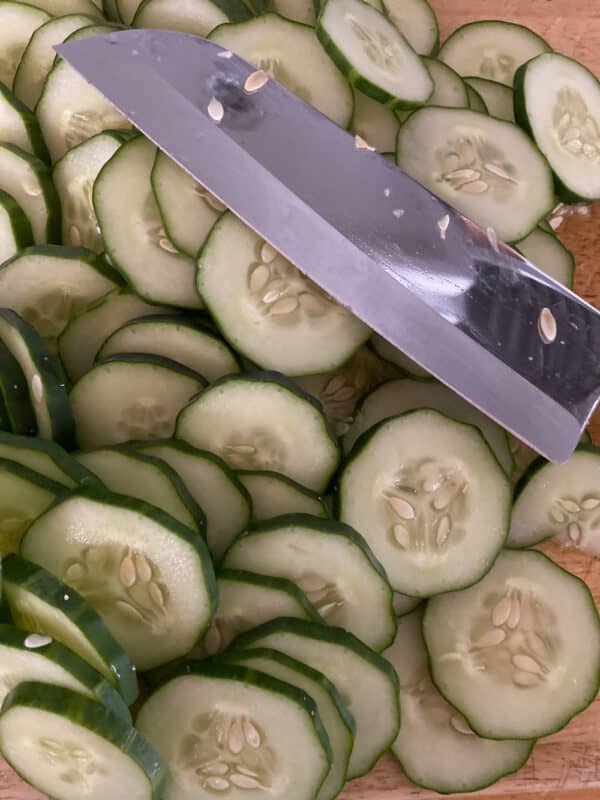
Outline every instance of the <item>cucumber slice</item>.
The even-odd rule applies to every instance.
[[[98,253],[104,251],[104,244],[94,209],[92,198],[92,188],[97,176],[104,165],[116,152],[124,141],[123,134],[111,131],[106,131],[95,135],[69,150],[53,167],[53,179],[61,202],[62,212],[62,237],[65,244],[75,246],[82,245]]]
[[[11,690],[24,681],[42,681],[46,683],[67,688],[100,702],[126,722],[131,723],[131,714],[121,695],[95,670],[85,661],[59,642],[49,641],[50,637],[32,637],[13,625],[0,624],[0,707]]]
[[[554,173],[559,198],[567,202],[587,201],[600,198],[600,168],[598,158],[600,151],[600,85],[596,77],[583,65],[565,56],[548,53],[533,60],[520,68],[515,78],[515,115],[518,122],[531,136],[548,161]]]
[[[142,0],[115,0],[119,16],[121,22],[127,25],[131,24],[137,10],[141,4]]]
[[[565,464],[551,464],[540,458],[532,466],[518,485],[508,541],[510,547],[530,547],[552,536],[556,537],[561,544],[582,549],[600,555],[600,537],[597,530],[600,520],[600,495],[598,488],[600,477],[600,450],[589,445],[579,447]]]
[[[22,541],[21,553],[56,575],[64,576],[65,581],[83,595],[98,612],[139,669],[150,669],[187,653],[209,625],[216,607],[216,589],[214,573],[208,552],[202,538],[162,511],[145,503],[96,488],[89,487],[60,501],[31,525]]]
[[[60,242],[60,203],[52,182],[49,169],[44,162],[27,152],[11,144],[3,143],[0,147],[0,188],[12,196],[25,213],[31,225],[35,243]]]
[[[382,358],[395,365],[410,375],[419,378],[427,378],[431,377],[428,372],[381,336],[377,334],[373,334],[371,341],[373,347],[376,353]]]
[[[7,87],[12,87],[15,73],[23,52],[30,38],[36,29],[50,18],[48,14],[40,8],[25,3],[2,0],[0,4],[0,52],[4,53],[0,66],[0,82]]]
[[[434,84],[434,90],[426,105],[434,106],[463,108],[470,107],[468,87],[458,74],[442,61],[427,57],[422,60],[430,74]]]
[[[214,224],[226,207],[162,151],[157,151],[156,158],[152,169],[151,180],[155,198],[168,240],[173,242],[178,250],[191,257],[195,258]]]
[[[6,418],[8,430],[17,434],[33,435],[36,430],[36,420],[32,405],[29,398],[29,390],[26,378],[19,363],[6,346],[0,340],[0,397],[2,401],[3,416]]]
[[[44,683],[27,682],[20,685],[9,695],[0,714],[0,752],[16,772],[38,790],[59,800],[80,800],[83,794],[88,800],[105,800],[108,796],[118,800],[157,800],[161,797],[164,778],[162,765],[157,754],[133,727],[104,706],[69,689]]]
[[[573,287],[575,267],[575,260],[573,254],[565,247],[554,233],[549,233],[537,227],[523,240],[516,244],[515,248],[531,262],[556,280],[569,288]]]
[[[317,21],[316,33],[324,48],[352,85],[374,99],[391,107],[410,108],[424,104],[433,93],[433,82],[428,70],[405,38],[381,12],[361,0],[326,0]]]
[[[69,396],[76,429],[77,440],[82,450],[135,440],[159,439],[173,434],[178,413],[205,385],[204,379],[199,375],[167,359],[137,354],[107,358],[88,371],[74,386]]]
[[[336,688],[322,673],[280,652],[267,648],[257,648],[244,651],[235,651],[225,657],[227,662],[265,673],[299,688],[315,700],[319,715],[327,733],[332,751],[333,762],[329,773],[317,795],[317,800],[334,800],[343,789],[354,738],[355,723],[342,701]]]
[[[277,13],[277,14],[290,20],[312,26],[315,26],[317,12],[316,3],[311,0],[267,0],[268,10]],[[265,9],[257,13],[264,13]]]
[[[102,21],[102,14],[100,6],[92,0],[36,0],[36,7],[40,8],[56,18],[60,18],[66,15],[76,14],[89,15],[93,22]]]
[[[509,481],[477,428],[445,417],[436,411],[425,409],[383,421],[358,442],[341,475],[339,500],[340,518],[363,535],[384,567],[394,590],[416,597],[424,597],[465,587],[480,579],[491,567],[504,543],[508,532],[512,491]],[[410,453],[410,458],[401,458],[401,453]]]
[[[467,92],[469,103],[469,108],[474,111],[488,115],[488,108],[482,96],[471,86],[467,84]]]
[[[26,379],[31,403],[34,411],[39,436],[44,439],[53,439],[68,447],[73,441],[74,428],[73,419],[64,382],[64,376],[59,362],[46,348],[40,336],[33,328],[14,312],[8,309],[0,309],[0,340],[14,357],[18,363]]]
[[[103,0],[102,4],[104,13],[107,19],[117,23],[121,23],[122,21],[119,13],[117,0]]]
[[[116,268],[121,271],[134,290],[146,300],[198,309],[201,305],[195,289],[193,262],[188,257],[180,255],[166,236],[152,192],[150,177],[157,149],[151,142],[140,136],[126,142],[102,168],[94,184],[93,202],[108,254]]]
[[[531,754],[535,742],[518,740],[492,741],[476,736],[464,718],[446,702],[432,684],[429,670],[427,654],[421,628],[424,611],[421,607],[400,621],[395,643],[384,653],[397,671],[400,683],[400,702],[403,714],[400,732],[391,749],[399,761],[405,773],[416,785],[445,794],[478,791],[494,783],[502,777],[515,772],[523,766]]]
[[[340,523],[299,514],[279,517],[256,527],[236,540],[227,552],[223,564],[227,569],[242,569],[285,578],[295,582],[327,623],[348,630],[374,650],[379,651],[389,645],[395,635],[396,625],[392,604],[392,592],[382,567],[376,560],[366,542],[355,531]]]
[[[494,738],[524,739],[547,735],[563,728],[572,717],[587,707],[597,696],[600,672],[600,622],[593,598],[586,584],[578,578],[563,570],[542,554],[534,551],[513,552],[505,550],[485,579],[466,591],[442,595],[429,601],[424,620],[424,632],[434,683],[449,702],[463,713],[471,726],[479,735]]]
[[[468,110],[431,108],[417,110],[401,127],[398,138],[398,165],[414,178],[482,226],[494,228],[499,239],[510,242],[522,239],[535,227],[538,221],[553,208],[555,203],[550,169],[546,161],[526,135],[515,125]]]
[[[0,457],[0,557],[18,551],[21,538],[32,520],[44,512],[65,490],[64,486],[47,479],[19,463]]]
[[[349,125],[352,114],[353,101],[351,89],[321,48],[313,28],[282,18],[275,14],[270,13],[243,23],[222,25],[212,32],[209,38],[222,46],[230,49],[281,83],[289,90],[297,94],[343,128]]]
[[[430,408],[456,420],[476,426],[482,434],[506,473],[511,474],[513,465],[506,432],[499,426],[444,385],[430,380],[400,379],[386,383],[367,396],[359,409],[352,427],[344,439],[344,450],[349,453],[361,435],[384,419],[422,408]]]
[[[132,27],[169,29],[206,37],[215,27],[228,22],[241,22],[250,18],[252,14],[241,0],[144,0],[138,8],[132,22]]]
[[[354,90],[354,112],[350,129],[355,134],[361,137],[380,153],[389,152],[395,149],[399,125],[399,121],[393,112],[387,107],[359,91]]]
[[[104,130],[119,129],[127,130],[131,128],[129,121],[115,109],[113,105],[72,67],[65,61],[58,59],[48,74],[36,108],[36,114],[53,162],[57,161],[69,150],[81,142]],[[65,41],[70,41],[109,32],[116,28],[108,25],[94,25],[74,31]]]
[[[33,327],[42,338],[46,347],[52,352],[56,352],[58,338],[74,316],[84,308],[116,287],[119,276],[107,267],[106,263],[90,251],[80,248],[69,248],[52,245],[29,247],[0,266],[0,295],[2,301]]]
[[[240,365],[231,349],[217,336],[208,330],[181,316],[149,316],[129,322],[109,337],[98,353],[98,359],[125,353],[145,353],[169,358],[203,375],[210,382],[240,370]]]
[[[273,373],[249,373],[224,378],[215,383],[184,409],[177,419],[176,436],[197,447],[206,449],[219,455],[234,469],[265,469],[280,472],[316,491],[323,490],[337,467],[339,460],[339,450],[335,439],[319,406],[311,397]]]
[[[134,702],[138,694],[138,687],[135,669],[124,652],[90,604],[85,601],[83,597],[42,568],[16,556],[11,556],[2,562],[4,595],[15,623],[25,630],[50,636],[70,649],[104,676],[121,694],[128,704]]]
[[[20,250],[30,246],[34,243],[31,225],[24,211],[12,196],[0,189],[0,264],[13,257]]]
[[[285,476],[275,472],[263,471],[238,471],[237,476],[248,491],[252,499],[252,520],[256,523],[286,514],[306,514],[327,519],[330,515],[322,499],[319,495]]]
[[[387,661],[351,634],[341,629],[295,619],[280,618],[267,623],[239,637],[234,643],[234,647],[247,648],[266,647],[276,649],[320,671],[336,686],[344,703],[354,718],[356,725],[355,741],[348,769],[348,780],[367,773],[395,739],[399,729],[398,681],[395,671]]]
[[[76,455],[78,462],[98,477],[109,490],[137,499],[161,509],[192,530],[199,532],[204,529],[204,514],[177,473],[166,463],[157,458],[124,448],[113,447],[81,452]]]
[[[14,145],[42,159],[48,158],[48,154],[37,120],[33,112],[0,82],[0,140]]]
[[[61,484],[65,487],[72,488],[80,483],[93,481],[94,477],[56,443],[27,436],[18,436],[0,431],[0,458],[16,462],[34,471],[53,482]]]
[[[435,54],[439,47],[439,31],[437,19],[435,13],[427,0],[382,0],[383,10],[395,26],[408,41],[412,48],[420,55],[429,56]]]
[[[314,700],[299,688],[261,672],[222,662],[191,662],[183,674],[172,679],[155,692],[140,709],[136,725],[160,754],[168,770],[165,800],[193,800],[220,792],[235,800],[246,799],[251,789],[274,800],[313,800],[329,771],[332,761],[332,752]]]
[[[540,54],[551,50],[548,44],[538,35],[524,26],[499,20],[485,20],[466,24],[460,27],[446,40],[439,53],[439,58],[447,63],[461,75],[481,77],[511,86],[516,72],[519,66]]]
[[[293,376],[328,371],[345,362],[370,334],[368,327],[327,295],[232,213],[225,213],[214,226],[198,258],[197,289],[226,338],[238,351],[265,369],[274,369]]]
[[[421,598],[410,597],[410,596],[395,592],[393,596],[393,607],[395,615],[399,619],[412,612],[416,608],[418,607],[421,602]]]
[[[128,289],[117,289],[91,305],[72,320],[59,338],[58,347],[62,363],[71,382],[75,383],[93,366],[98,352],[103,343],[112,333],[131,320],[145,316],[165,312],[164,308],[147,304]]]
[[[209,550],[215,563],[220,562],[226,550],[239,533],[245,530],[250,520],[251,506],[251,499],[244,486],[223,460],[211,453],[194,448],[181,441],[172,439],[135,445],[140,452],[159,458],[171,466],[179,475],[206,515],[206,537]]]
[[[513,123],[515,122],[513,105],[514,97],[512,88],[496,81],[477,77],[465,77],[465,83],[481,97],[490,115],[499,119]]]

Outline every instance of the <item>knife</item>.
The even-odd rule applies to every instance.
[[[600,313],[373,151],[271,79],[257,91],[247,91],[246,82],[255,67],[202,37],[170,31],[129,30],[62,44],[55,49],[143,133],[324,290],[433,375],[550,460],[562,462],[570,457],[600,397]]]

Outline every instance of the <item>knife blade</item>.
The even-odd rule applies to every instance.
[[[600,397],[600,314],[579,298],[376,153],[356,146],[355,138],[271,79],[258,92],[245,91],[245,81],[256,68],[210,41],[174,31],[130,30],[63,44],[55,49],[150,139],[318,285],[429,372],[546,457],[559,462],[569,458]],[[222,119],[208,112],[216,99],[223,108]],[[543,332],[555,328],[550,338]]]

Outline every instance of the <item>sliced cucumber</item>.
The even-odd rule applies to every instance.
[[[359,440],[341,475],[339,501],[341,519],[363,535],[384,567],[394,589],[405,594],[422,597],[462,588],[478,580],[490,569],[505,541],[508,532],[512,491],[507,477],[477,428],[450,419],[430,409],[408,413],[382,422]]]
[[[141,452],[163,460],[177,472],[206,515],[206,533],[207,545],[216,564],[221,560],[226,550],[237,535],[245,529],[250,521],[251,499],[244,486],[223,460],[211,453],[194,448],[181,441],[172,439],[135,445]]]
[[[36,7],[40,8],[57,19],[67,15],[77,14],[82,15],[89,15],[93,22],[97,22],[102,21],[102,13],[100,5],[92,0],[36,0]]]
[[[72,444],[74,431],[73,419],[65,386],[63,373],[59,362],[46,348],[40,336],[33,328],[14,312],[8,309],[0,309],[0,342],[4,344],[19,364],[27,383],[30,399],[34,412],[39,436],[44,439],[54,439],[67,447]]]
[[[395,149],[399,126],[399,122],[393,111],[360,91],[354,90],[354,112],[350,129],[355,134],[360,136],[380,153],[389,152]]]
[[[258,671],[222,662],[197,662],[187,665],[184,673],[171,679],[155,692],[140,709],[136,725],[160,754],[168,770],[165,800],[195,800],[220,792],[235,800],[246,799],[251,789],[259,796],[268,796],[274,800],[314,800],[329,771],[332,761],[331,747],[313,699],[299,688]]]
[[[162,151],[157,152],[151,175],[152,188],[167,237],[183,253],[195,259],[211,228],[226,208],[218,199],[202,186]]]
[[[23,150],[43,159],[49,156],[36,118],[32,111],[0,82],[0,140],[17,146]]]
[[[469,99],[468,88],[460,76],[444,62],[431,58],[423,58],[423,62],[429,71],[434,84],[434,90],[428,101],[427,105],[436,106],[462,108],[469,108]]]
[[[395,365],[410,375],[419,378],[426,378],[431,377],[428,372],[382,337],[377,334],[373,334],[371,341],[373,347],[376,353],[382,358]]]
[[[324,489],[338,465],[339,453],[337,443],[318,404],[311,397],[273,373],[249,373],[224,378],[214,384],[182,411],[177,420],[176,436],[193,445],[216,453],[235,469],[265,469],[280,472],[316,491]]]
[[[512,88],[496,81],[477,77],[465,77],[465,83],[481,97],[490,115],[497,118],[513,123],[515,122],[513,104],[513,92]]]
[[[24,211],[31,225],[35,243],[60,242],[60,203],[52,182],[49,169],[43,161],[14,145],[3,143],[0,147],[0,188],[12,196]]]
[[[555,206],[551,172],[546,161],[526,135],[515,125],[468,110],[431,108],[416,110],[401,127],[398,138],[398,165],[414,178],[484,227],[492,227],[500,239],[511,242],[521,240],[535,227],[538,221]]]
[[[374,99],[391,107],[410,108],[424,104],[433,92],[433,82],[428,70],[405,38],[381,12],[361,0],[326,0],[317,22],[316,32],[324,48],[352,85]]]
[[[368,772],[397,736],[400,719],[398,701],[398,681],[395,671],[388,662],[346,631],[296,619],[280,618],[267,623],[239,637],[234,643],[234,647],[247,648],[266,647],[278,650],[322,672],[336,686],[344,703],[356,721],[355,741],[348,769],[348,779],[357,777]]]
[[[132,22],[133,27],[167,29],[180,31],[206,37],[215,27],[228,22],[241,22],[253,16],[241,0],[144,0],[137,10]]]
[[[316,701],[318,713],[327,733],[332,750],[333,762],[329,773],[322,785],[317,796],[317,800],[334,800],[343,789],[354,738],[355,723],[342,701],[336,688],[322,673],[278,651],[266,648],[257,648],[244,651],[234,651],[226,657],[227,662],[262,672],[295,686],[304,691]]]
[[[393,606],[394,612],[397,618],[400,618],[410,613],[421,603],[421,598],[410,597],[410,596],[395,592],[393,596]]]
[[[512,547],[530,547],[552,536],[556,537],[563,545],[580,548],[598,555],[600,551],[600,491],[600,451],[589,444],[578,448],[565,464],[550,464],[540,457],[525,474],[517,488],[517,494],[512,516],[508,545]]]
[[[187,653],[209,625],[216,607],[216,588],[213,568],[203,539],[164,512],[145,503],[96,488],[87,487],[57,503],[30,526],[21,544],[21,553],[60,577],[84,596],[98,612],[139,669],[150,669]]]
[[[99,91],[90,84],[68,63],[60,59],[54,65],[48,75],[36,107],[36,112],[40,126],[53,161],[57,161],[69,150],[81,142],[104,130],[119,129],[129,130],[130,124]],[[94,25],[77,30],[68,37],[66,41],[83,38],[111,31],[114,27],[107,25]]]
[[[238,471],[237,476],[248,491],[252,499],[252,520],[257,523],[285,514],[306,514],[327,519],[330,515],[322,499],[319,495],[285,476],[275,472],[263,471]]]
[[[130,449],[115,447],[79,452],[76,457],[78,462],[98,477],[109,490],[137,499],[161,509],[192,530],[198,532],[204,529],[204,514],[175,470],[162,460]]]
[[[58,347],[62,363],[69,378],[73,383],[79,380],[93,365],[100,347],[110,335],[131,320],[145,316],[165,312],[164,308],[147,304],[128,289],[117,289],[91,305],[72,320],[59,338]]]
[[[95,478],[56,443],[28,436],[18,436],[0,431],[0,458],[7,459],[19,463],[55,483],[59,483],[68,488],[74,488],[78,483],[88,482]]]
[[[421,408],[431,408],[458,421],[474,425],[479,429],[507,474],[511,474],[513,465],[506,432],[499,426],[445,386],[435,381],[428,381],[409,379],[400,379],[386,383],[367,396],[357,412],[354,423],[344,439],[344,449],[348,453],[362,434],[384,419]]]
[[[92,188],[97,176],[104,165],[116,152],[124,140],[122,132],[104,131],[82,142],[71,149],[53,166],[53,179],[61,201],[62,213],[62,237],[65,244],[76,246],[82,245],[98,253],[104,251],[104,244],[94,209],[92,198]]]
[[[311,26],[315,26],[317,9],[314,0],[267,0],[268,10],[276,13],[288,19]],[[264,9],[258,13],[264,13]]]
[[[50,351],[55,352],[57,348],[57,339],[75,315],[91,303],[116,288],[119,276],[107,267],[106,263],[90,251],[80,248],[69,248],[52,245],[26,248],[0,266],[0,296],[3,302],[35,328]]]
[[[16,255],[19,250],[33,245],[34,241],[31,225],[24,211],[11,195],[0,189],[0,264]]]
[[[128,704],[134,702],[138,693],[136,670],[92,607],[83,597],[45,570],[16,556],[11,556],[3,561],[3,591],[14,621],[20,628],[49,636],[66,646],[109,680],[119,691]]]
[[[98,359],[124,353],[145,353],[169,358],[201,374],[210,382],[229,374],[240,371],[240,365],[231,349],[217,336],[210,331],[181,316],[163,316],[149,316],[129,322],[109,337],[98,353]]]
[[[103,167],[94,183],[93,202],[107,251],[115,267],[121,271],[134,290],[146,300],[198,309],[201,304],[195,289],[193,261],[178,253],[164,231],[149,179],[157,150],[151,142],[140,136],[125,143]]]
[[[476,736],[464,718],[446,702],[432,684],[428,664],[428,659],[421,628],[424,610],[420,608],[400,621],[395,643],[384,653],[397,671],[400,683],[400,702],[403,714],[400,732],[391,749],[400,762],[405,773],[415,784],[445,794],[478,791],[521,768],[530,756],[534,742],[517,740],[493,741]]]
[[[157,754],[133,727],[104,706],[69,689],[45,683],[27,682],[20,685],[9,695],[0,714],[0,752],[16,772],[37,789],[59,800],[80,800],[83,794],[88,800],[105,800],[108,796],[118,800],[160,800],[164,778],[161,761]]]
[[[28,383],[19,363],[4,343],[0,340],[0,397],[2,401],[3,416],[6,418],[8,430],[16,434],[31,435],[36,433],[36,419],[30,397]]]
[[[86,449],[125,442],[134,439],[158,439],[170,436],[174,431],[177,415],[205,385],[204,379],[199,375],[167,359],[139,354],[131,354],[107,358],[89,370],[73,387],[70,398],[79,446]]]
[[[575,268],[575,260],[573,254],[565,247],[554,233],[549,233],[537,227],[523,240],[514,245],[517,250],[536,266],[567,287],[572,288],[573,284]]]
[[[119,13],[117,0],[103,0],[102,6],[105,16],[110,20],[114,22],[121,23],[122,21]]]
[[[392,604],[392,592],[382,568],[361,536],[346,525],[301,514],[279,517],[256,527],[236,540],[229,549],[223,562],[225,568],[247,570],[289,579],[297,584],[327,623],[348,630],[377,652],[383,650],[394,638],[396,627]]]
[[[222,25],[210,34],[210,39],[233,51],[267,73],[291,91],[297,94],[343,128],[347,127],[351,119],[353,102],[351,89],[321,48],[313,29],[305,25],[269,13],[243,23]]]
[[[24,681],[41,681],[70,689],[102,703],[124,721],[131,723],[131,715],[125,702],[116,689],[85,661],[59,642],[52,641],[49,637],[32,637],[13,625],[0,624],[0,706],[11,690]]]
[[[519,66],[540,54],[551,50],[548,44],[538,35],[524,26],[499,20],[486,20],[466,24],[456,30],[446,41],[440,50],[439,57],[463,76],[475,76],[497,81],[511,87],[516,72]]]
[[[557,731],[593,701],[598,693],[600,670],[600,621],[592,595],[584,582],[559,567],[541,553],[530,551],[516,552],[504,551],[485,579],[466,591],[443,595],[430,601],[424,619],[424,632],[434,683],[449,702],[461,711],[477,734],[491,738],[530,739]]]
[[[36,29],[49,19],[49,15],[40,8],[25,3],[2,0],[0,4],[0,51],[4,54],[0,66],[0,82],[7,87],[12,87],[15,73],[23,52],[30,38]]]
[[[121,22],[127,25],[131,24],[137,10],[141,4],[142,0],[115,0],[119,16]]]
[[[474,111],[488,115],[488,108],[483,98],[476,89],[469,85],[466,86],[469,103],[469,108]]]
[[[435,55],[439,46],[439,31],[437,19],[435,13],[427,0],[382,0],[383,9],[394,25],[405,37],[411,46],[418,54],[426,56]]]
[[[29,524],[55,501],[57,497],[65,492],[65,487],[46,478],[16,462],[0,457],[0,557],[12,553],[18,552],[20,541]]]
[[[560,54],[546,53],[522,66],[515,77],[515,115],[519,124],[529,132],[540,150],[548,160],[554,173],[558,196],[567,202],[587,201],[600,198],[600,85],[597,78],[583,65]]]

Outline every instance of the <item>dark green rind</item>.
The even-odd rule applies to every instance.
[[[466,83],[467,91],[467,95],[469,103],[469,108],[472,110],[489,115],[489,110],[483,98],[479,92],[470,85]]]
[[[72,488],[78,484],[97,482],[97,478],[74,459],[59,445],[54,442],[32,437],[14,435],[0,431],[0,447],[4,445],[12,447],[17,451],[21,449],[41,451],[48,455],[60,470],[64,472],[70,483],[64,483],[61,488]],[[10,459],[19,462],[18,452]]]
[[[117,0],[103,0],[102,5],[103,12],[107,19],[118,24],[123,23],[119,13],[118,4]]]
[[[194,379],[204,386],[209,385],[205,377],[183,365],[171,359],[162,356],[136,353],[126,353],[109,356],[98,360],[92,369],[81,378],[85,378],[91,371],[106,364],[117,362],[119,363],[128,362],[139,364],[146,364],[150,366],[158,366]]]
[[[255,16],[255,15],[246,4],[243,0],[203,0],[201,1],[214,6],[226,16],[229,23],[236,23],[243,22]],[[131,23],[131,27],[135,28],[144,27],[144,24],[140,25],[140,19],[145,9],[153,0],[144,0],[136,11]]]
[[[0,433],[4,434],[5,432],[9,432],[11,427],[8,412],[8,410],[5,405],[3,397],[2,392],[0,392]]]
[[[37,486],[38,487],[54,494],[59,498],[69,493],[69,489],[62,484],[56,482],[44,476],[28,467],[10,459],[0,457],[0,472],[7,471],[24,480]]]
[[[35,329],[27,323],[18,315],[10,309],[0,309],[0,318],[14,328],[21,338],[35,364],[44,388],[45,401],[52,428],[52,438],[67,448],[73,445],[75,428],[65,384],[66,380],[58,358],[48,351],[42,339]]]
[[[0,645],[17,650],[23,654],[33,654],[47,659],[69,673],[95,695],[98,701],[127,723],[131,724],[132,720],[130,712],[123,698],[109,682],[85,661],[68,648],[56,641],[32,650],[25,645],[27,634],[13,624],[0,624]]]
[[[321,504],[323,508],[323,518],[328,519],[332,516],[328,507],[327,507],[325,498],[318,493],[313,491],[302,485],[285,475],[274,471],[264,470],[237,470],[235,475],[243,477],[259,476],[273,479],[282,482],[299,493]]]
[[[49,713],[62,717],[88,730],[111,743],[126,755],[146,774],[150,787],[152,800],[159,800],[163,795],[165,772],[159,756],[139,732],[125,721],[101,704],[65,688],[37,682],[27,682],[19,685],[7,696],[0,713],[0,730],[3,718],[9,714],[11,709],[22,707]],[[2,744],[2,738],[0,734],[0,750],[4,751]]]
[[[30,145],[32,149],[32,154],[43,161],[49,161],[49,154],[44,140],[41,133],[37,119],[32,111],[20,100],[13,93],[6,85],[0,82],[0,95],[3,101],[15,111],[20,117],[24,125]]]
[[[16,434],[33,435],[36,431],[36,418],[30,400],[29,390],[24,374],[16,360],[6,345],[0,340],[0,396],[7,414],[9,430]]]
[[[84,598],[49,572],[35,564],[13,555],[2,561],[4,587],[13,584],[37,597],[45,604],[54,608],[78,628],[114,675],[114,684],[128,704],[133,703],[138,695],[138,687],[135,669],[121,647],[112,636],[97,613]],[[16,614],[9,598],[6,599],[17,624],[21,621],[20,616]],[[60,641],[53,631],[48,633]]]
[[[0,265],[0,271],[15,265],[24,257],[37,256],[48,258],[67,259],[76,261],[85,264],[115,284],[112,290],[108,288],[108,292],[123,286],[123,277],[109,265],[103,257],[83,247],[75,247],[56,244],[43,244],[41,245],[34,245],[21,249],[17,254]]]
[[[270,576],[242,570],[222,568],[217,574],[217,586],[220,579],[227,581],[251,585],[269,590],[270,589],[285,593],[292,597],[305,611],[307,619],[318,624],[322,624],[322,619],[305,595],[296,584],[285,578]]]
[[[34,240],[33,233],[30,221],[21,207],[17,202],[12,195],[5,191],[0,189],[0,204],[4,209],[9,217],[11,226],[17,249],[20,250],[34,245]]]

